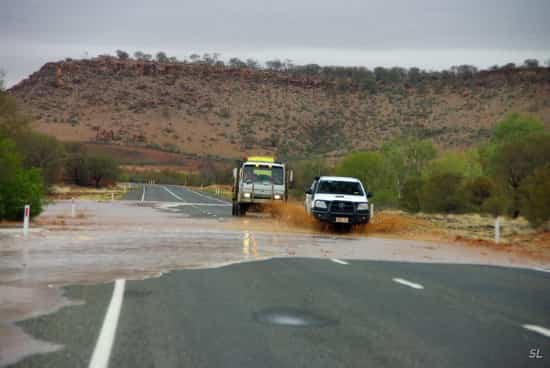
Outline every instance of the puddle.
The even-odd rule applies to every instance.
[[[329,319],[306,310],[289,307],[279,307],[263,310],[254,314],[254,319],[258,322],[272,325],[294,327],[320,327],[337,324],[336,320]]]

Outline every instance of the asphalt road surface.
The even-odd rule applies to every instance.
[[[140,281],[119,280],[114,284],[66,287],[66,295],[73,299],[85,301],[83,305],[66,307],[56,313],[18,323],[29,335],[66,346],[58,352],[31,356],[18,363],[14,367],[329,367],[550,367],[550,273],[531,270],[484,266],[430,264],[332,259],[281,258],[233,265],[216,269],[175,271],[156,278]],[[229,216],[231,208],[221,201],[180,187],[152,185],[131,192],[126,199],[142,201],[165,201],[191,216]]]
[[[180,212],[195,217],[209,217],[213,218],[220,217],[227,217],[231,216],[231,203],[221,199],[180,186],[170,185],[143,185],[127,193],[123,199],[145,202],[165,202],[170,203],[170,210]]]

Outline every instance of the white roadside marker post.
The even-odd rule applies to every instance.
[[[494,228],[495,235],[494,233],[495,242],[497,245],[500,241],[500,225],[501,227],[500,217],[497,217],[495,221]]]
[[[370,218],[373,219],[374,217],[374,204],[371,203],[370,206]]]
[[[111,201],[114,201],[114,192],[111,192]]]
[[[23,235],[26,237],[28,234],[29,225],[30,211],[30,205],[25,205],[24,208],[23,230]]]
[[[73,196],[71,206],[71,217],[74,218],[76,214],[75,201]]]

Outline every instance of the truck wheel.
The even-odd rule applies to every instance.
[[[247,209],[247,205],[245,204],[238,204],[237,209],[238,207],[238,216],[245,216],[246,214]]]

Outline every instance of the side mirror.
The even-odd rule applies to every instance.
[[[312,191],[309,187],[307,190],[306,188],[305,194],[310,194],[310,195],[314,193]]]
[[[371,192],[367,192],[366,195],[367,198],[369,198],[373,197],[373,193]]]

